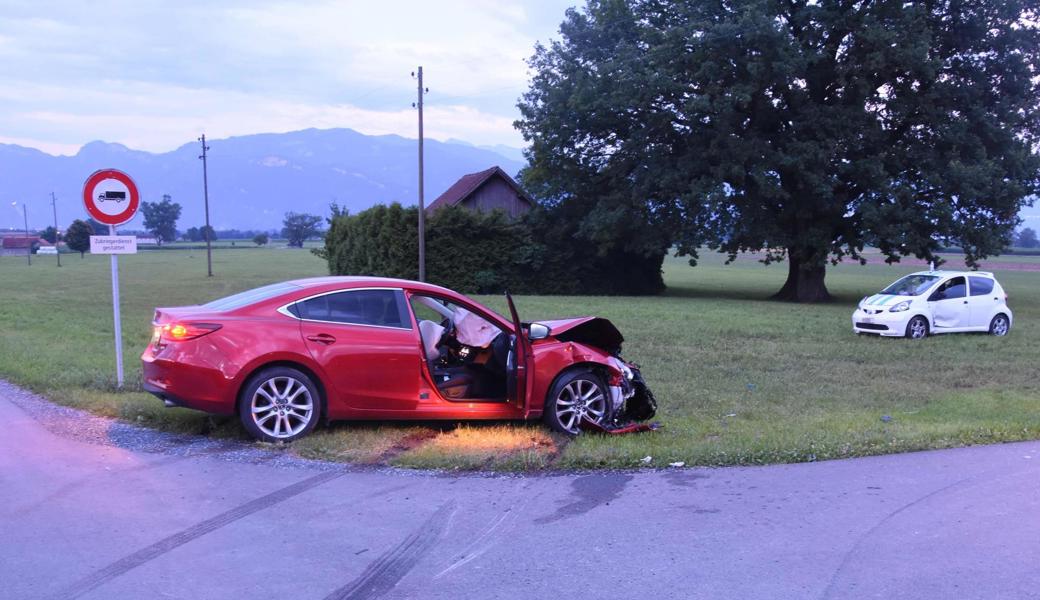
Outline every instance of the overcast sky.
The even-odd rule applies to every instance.
[[[430,92],[426,97],[426,135],[436,139],[456,138],[476,144],[522,145],[522,136],[511,127],[518,114],[515,104],[529,81],[526,63],[536,43],[555,38],[566,9],[580,3],[576,0],[424,0],[269,2],[265,0],[185,0],[83,1],[0,0],[0,142],[34,147],[55,154],[74,154],[82,144],[99,139],[151,151],[166,151],[193,140],[203,131],[211,138],[309,128],[348,127],[369,134],[393,133],[416,138],[415,83],[409,74],[421,63]]]

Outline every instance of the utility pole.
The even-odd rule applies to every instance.
[[[204,132],[198,139],[201,143],[202,149],[202,153],[199,157],[203,162],[204,188],[205,218],[205,227],[204,236],[206,241],[207,255],[207,268],[209,277],[213,276],[212,268],[211,249],[211,234],[212,230],[210,226],[208,203],[208,183],[207,160],[207,152],[209,148],[206,144]]]
[[[419,265],[419,281],[425,281],[425,217],[424,194],[423,123],[423,97],[429,90],[423,86],[423,69],[420,65],[417,72],[418,88],[418,96],[417,103],[412,103],[418,110],[418,231]]]
[[[31,267],[31,249],[32,245],[29,239],[29,233],[27,221],[27,212],[26,205],[23,201],[22,205],[23,207],[23,213],[25,237],[27,248],[27,264]],[[17,211],[17,201],[11,203]]]
[[[51,192],[52,200],[52,207],[54,212],[55,246],[57,262],[57,266],[61,268],[60,253],[60,249],[59,245],[60,241],[60,234],[58,228],[58,222],[56,210],[56,197],[53,191]]]

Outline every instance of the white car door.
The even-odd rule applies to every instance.
[[[940,285],[931,295],[928,300],[933,318],[933,324],[936,329],[948,329],[964,327],[968,327],[970,323],[970,309],[967,293],[967,284],[964,276],[958,276],[949,279]]]
[[[968,276],[970,292],[969,301],[971,327],[988,328],[996,307],[1000,304],[1002,298],[994,291],[995,283],[992,278],[981,276]]]

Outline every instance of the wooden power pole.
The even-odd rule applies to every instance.
[[[423,86],[423,67],[419,66],[417,72],[417,78],[418,84],[417,89],[418,95],[417,102],[412,105],[418,109],[418,241],[419,263],[418,267],[419,281],[425,281],[426,276],[425,267],[425,220],[424,189],[423,126],[423,97],[429,90]]]
[[[54,243],[56,252],[57,262],[57,266],[61,268],[60,253],[60,234],[58,228],[58,222],[56,210],[56,197],[54,191],[51,192],[52,200],[52,205],[54,217],[55,241]]]
[[[202,153],[199,157],[203,164],[204,192],[205,224],[204,238],[205,237],[207,253],[207,270],[209,278],[213,276],[212,268],[211,247],[212,228],[210,226],[208,202],[208,182],[207,159],[207,152],[209,148],[206,144],[205,134],[203,133],[198,139],[201,143]]]

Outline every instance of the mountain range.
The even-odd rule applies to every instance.
[[[417,204],[418,168],[417,141],[394,135],[369,136],[350,129],[311,129],[286,133],[250,135],[207,140],[210,221],[215,229],[280,229],[285,212],[292,211],[328,216],[331,202],[355,212],[376,204],[397,201],[405,205]],[[0,143],[0,205],[0,228],[23,228],[21,206],[12,211],[11,202],[27,203],[30,230],[53,224],[50,192],[56,195],[59,227],[63,229],[74,219],[87,216],[82,201],[83,182],[97,169],[112,168],[123,170],[135,180],[143,201],[158,201],[165,193],[182,206],[179,230],[204,224],[203,181],[200,143],[194,142],[161,154],[130,149],[120,144],[97,141],[86,144],[74,156],[55,156],[30,148]],[[498,165],[513,176],[524,166],[520,149],[505,146],[479,147],[453,140],[446,142],[424,141],[424,198],[428,204],[463,175]],[[141,212],[124,228],[143,229]]]
[[[417,141],[394,135],[371,136],[343,128],[248,135],[208,141],[210,220],[215,229],[277,229],[288,210],[328,216],[330,202],[356,212],[378,203],[400,202],[407,206],[417,204]],[[63,229],[74,219],[86,217],[81,197],[83,183],[93,171],[103,168],[118,168],[132,175],[145,201],[157,201],[166,193],[183,207],[178,229],[204,225],[201,149],[197,141],[165,153],[140,152],[119,144],[97,141],[86,144],[74,156],[55,156],[30,148],[0,143],[0,229],[22,229],[23,221],[20,206],[12,211],[11,202],[27,203],[30,229],[41,229],[53,223],[50,192],[56,193],[59,226]],[[513,176],[525,165],[521,149],[504,146],[476,146],[460,140],[424,141],[424,198],[428,204],[463,175],[498,165]],[[1022,210],[1023,226],[1040,230],[1040,202]],[[143,216],[139,213],[126,229],[143,229]]]

